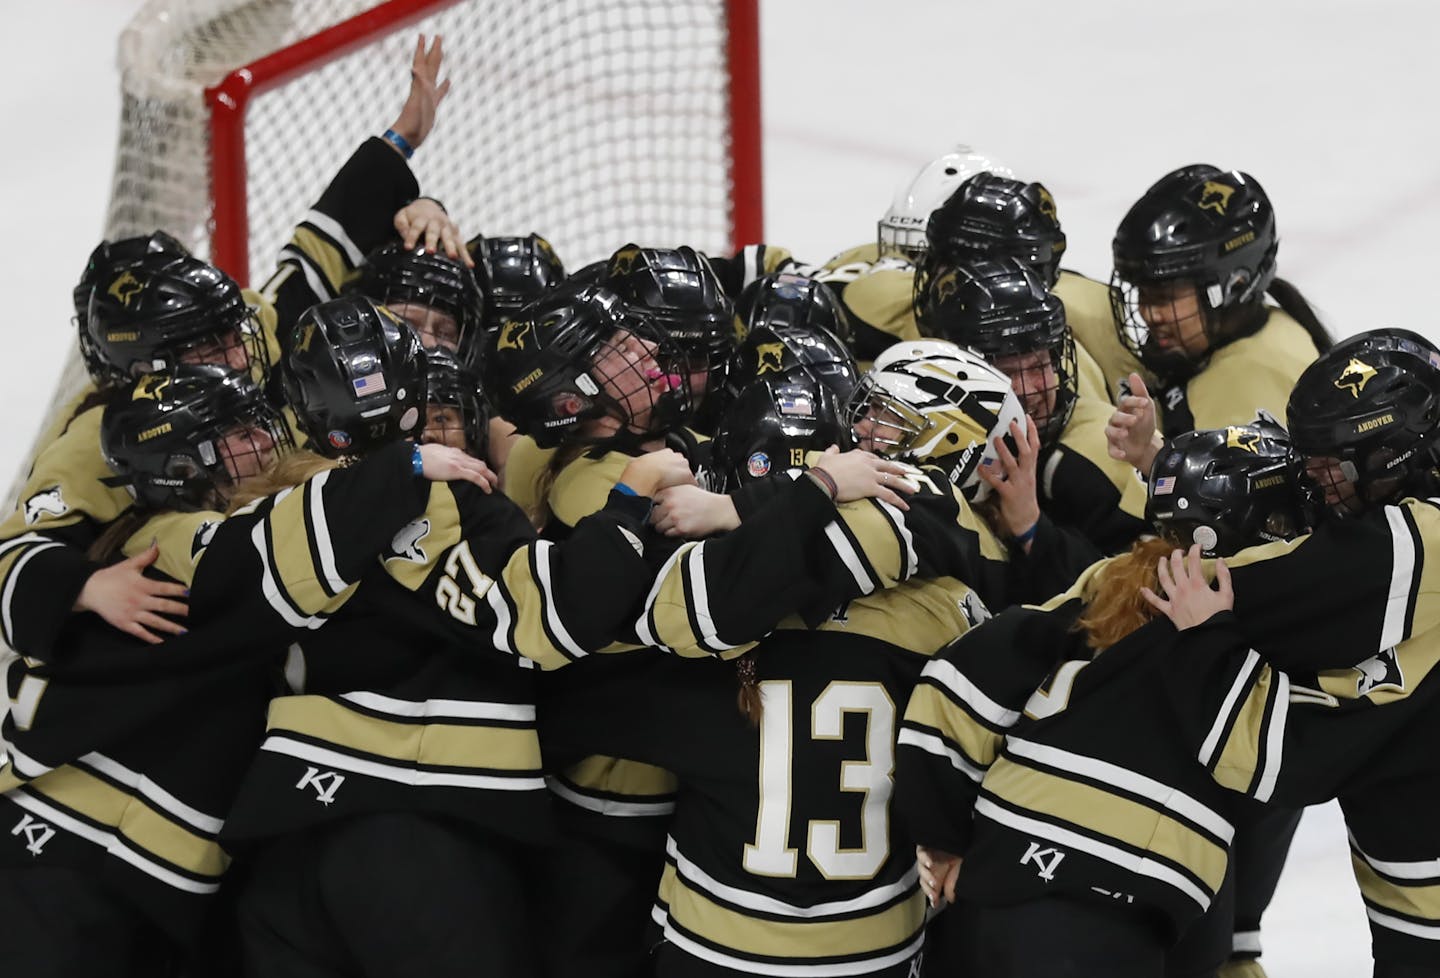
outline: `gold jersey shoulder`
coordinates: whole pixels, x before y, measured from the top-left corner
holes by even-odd
[[[1067,319],[1078,346],[1087,351],[1099,371],[1102,386],[1099,395],[1103,401],[1113,401],[1119,381],[1133,372],[1139,372],[1147,384],[1153,384],[1154,378],[1120,340],[1115,324],[1109,288],[1106,284],[1076,273],[1062,270],[1053,292],[1065,305]]]
[[[1216,428],[1253,421],[1258,410],[1263,409],[1283,422],[1290,393],[1300,373],[1319,356],[1315,344],[1303,326],[1280,309],[1271,309],[1265,325],[1253,335],[1232,342],[1215,351],[1206,367],[1189,382],[1186,390],[1196,429]]]

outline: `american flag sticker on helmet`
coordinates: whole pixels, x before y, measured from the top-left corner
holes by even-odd
[[[383,372],[375,372],[353,379],[354,392],[358,396],[367,396],[384,392],[387,388]]]
[[[1163,495],[1173,493],[1175,489],[1176,477],[1172,476],[1158,478],[1155,482],[1154,491],[1154,495]]]

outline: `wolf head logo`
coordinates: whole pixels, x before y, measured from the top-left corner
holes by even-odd
[[[524,349],[525,339],[526,334],[530,332],[533,326],[533,322],[526,320],[505,322],[497,342],[497,349]]]
[[[385,560],[400,559],[419,564],[425,563],[428,557],[421,543],[431,530],[431,524],[428,519],[422,518],[405,525],[393,538],[390,547],[390,552],[386,555]]]
[[[1199,209],[1209,209],[1222,216],[1226,215],[1230,199],[1236,188],[1229,185],[1213,181],[1206,181],[1202,187],[1198,203]]]
[[[1352,357],[1340,374],[1334,381],[1336,387],[1343,390],[1349,390],[1356,399],[1369,381],[1377,375],[1377,371],[1372,367],[1357,358]]]
[[[113,280],[106,291],[128,308],[132,300],[143,291],[144,285],[131,271],[127,270]]]
[[[1226,448],[1237,448],[1257,455],[1260,437],[1258,433],[1245,428],[1244,427],[1227,427]]]
[[[757,356],[757,376],[772,372],[782,371],[785,348],[784,344],[780,342],[757,344],[755,348]]]
[[[68,512],[69,508],[63,499],[60,486],[56,485],[42,490],[33,495],[26,500],[24,506],[24,517],[27,525],[33,525],[45,514],[59,516]]]

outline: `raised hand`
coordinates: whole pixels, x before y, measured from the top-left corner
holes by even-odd
[[[1154,403],[1143,380],[1138,373],[1131,372],[1128,379],[1130,393],[1121,397],[1105,428],[1109,454],[1114,458],[1128,462],[1144,476],[1148,477],[1151,466],[1163,442],[1157,430]]]
[[[451,83],[449,79],[439,83],[439,74],[443,60],[442,39],[440,35],[435,35],[427,51],[425,35],[419,35],[410,68],[411,84],[407,99],[399,115],[390,128],[406,140],[413,149],[418,149],[428,136],[434,124],[438,107],[450,90]]]

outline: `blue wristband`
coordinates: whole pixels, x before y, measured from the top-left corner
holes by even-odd
[[[618,482],[614,487],[616,490],[625,495],[633,497],[639,497],[639,493],[634,490],[633,488],[622,482]]]
[[[383,134],[381,138],[390,143],[398,149],[406,160],[412,159],[415,150],[405,138],[392,129],[388,129]]]
[[[1014,537],[1014,542],[1018,545],[1023,546],[1031,541],[1036,536],[1038,529],[1038,519],[1029,529]]]
[[[424,464],[421,452],[421,447],[418,443],[413,446],[411,461],[413,474],[417,477],[424,477]]]

